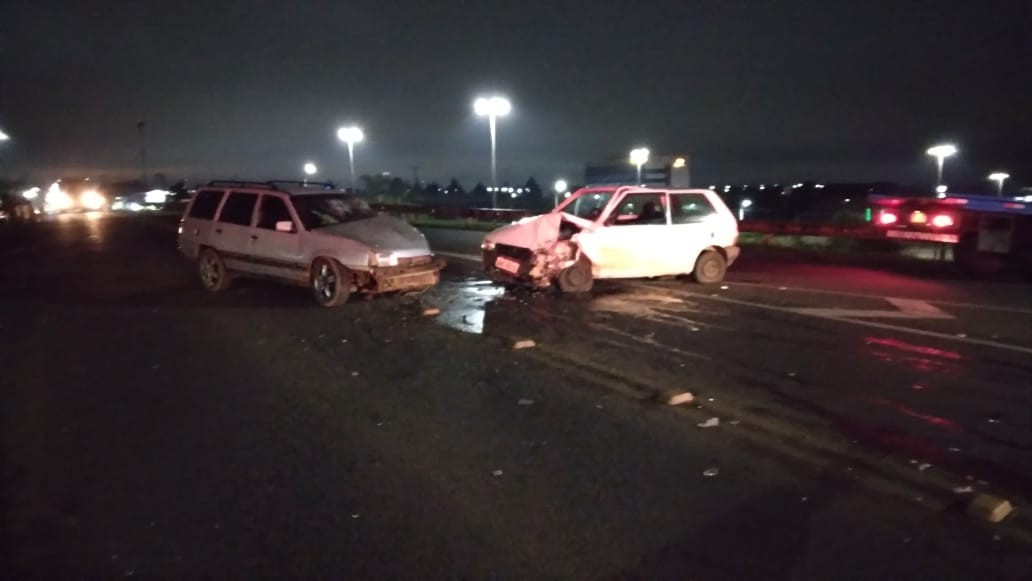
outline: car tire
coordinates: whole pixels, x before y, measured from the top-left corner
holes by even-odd
[[[232,276],[228,270],[221,256],[214,249],[208,248],[204,248],[201,252],[198,258],[198,270],[200,279],[203,287],[210,292],[220,292],[226,290],[230,285],[232,281]]]
[[[576,263],[560,272],[557,278],[557,282],[560,289],[563,293],[585,293],[590,292],[593,286],[593,278],[591,264],[588,260],[582,257]]]
[[[727,262],[721,254],[713,250],[707,250],[702,252],[696,262],[693,273],[696,282],[703,284],[712,284],[721,282],[724,278],[727,268]]]
[[[321,306],[329,308],[337,307],[346,303],[350,299],[352,278],[349,271],[333,259],[320,257],[314,260],[309,275],[310,287],[317,303]]]

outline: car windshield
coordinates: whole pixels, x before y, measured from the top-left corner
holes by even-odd
[[[593,220],[599,217],[614,194],[614,190],[605,190],[603,191],[586,192],[572,199],[558,209],[559,211],[574,215],[589,220]]]
[[[310,195],[293,196],[292,200],[299,217],[306,229],[314,229],[374,217],[377,213],[364,201],[348,194],[320,194]]]

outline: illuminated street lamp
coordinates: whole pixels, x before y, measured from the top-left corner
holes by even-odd
[[[364,141],[364,134],[362,130],[355,126],[348,127],[340,127],[337,132],[338,139],[346,143],[348,147],[350,175],[350,181],[351,189],[355,190],[354,144]]]
[[[305,162],[303,165],[303,171],[305,175],[304,184],[307,185],[307,181],[308,177],[315,175],[317,172],[317,166],[312,162]]]
[[[1003,187],[1004,181],[1008,179],[1011,176],[1007,173],[1003,172],[994,172],[988,176],[988,179],[997,182],[997,195],[1002,196],[1003,191]]]
[[[927,150],[927,154],[936,158],[937,162],[937,185],[942,185],[943,177],[944,162],[945,158],[949,157],[956,154],[958,150],[953,144],[942,144],[931,147]]]
[[[745,214],[746,210],[754,204],[751,199],[746,198],[741,200],[739,207],[739,221],[744,221]]]
[[[7,134],[2,130],[0,130],[0,142],[4,142],[10,140],[10,136]]]
[[[568,189],[568,183],[563,179],[559,179],[554,182],[554,207],[558,207],[559,196],[565,193]]]
[[[631,150],[630,155],[630,163],[636,166],[637,170],[637,184],[642,185],[642,167],[648,160],[650,152],[647,148],[642,147]]]
[[[491,146],[491,183],[497,190],[496,153],[496,121],[498,117],[503,117],[510,113],[512,107],[510,102],[507,98],[500,96],[493,96],[489,97],[479,97],[475,100],[473,105],[475,114],[482,117],[488,117],[489,123]],[[492,206],[497,208],[497,196],[492,194]]]

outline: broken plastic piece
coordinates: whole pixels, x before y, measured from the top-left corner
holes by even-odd
[[[705,421],[696,425],[700,428],[710,428],[719,426],[720,422],[719,418],[715,417],[711,417]]]
[[[423,310],[423,316],[436,316],[440,314],[441,310],[436,307],[431,307]]]
[[[993,523],[998,523],[1008,516],[1013,510],[1013,506],[1008,500],[988,494],[979,494],[968,504],[967,513],[971,517]]]
[[[720,470],[716,467],[706,469],[703,473],[703,477],[714,477],[718,475]]]
[[[534,404],[534,400],[526,398],[520,398],[517,403],[521,406],[529,406]]]
[[[513,345],[513,349],[518,350],[530,348],[534,348],[536,346],[536,342],[531,339],[523,339],[515,341]]]

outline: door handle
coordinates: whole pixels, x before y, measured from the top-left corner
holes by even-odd
[[[213,231],[217,234],[221,234],[222,233],[222,229],[218,228]]]
[[[256,235],[251,235],[250,238],[252,241],[256,241],[258,240],[258,236]]]

